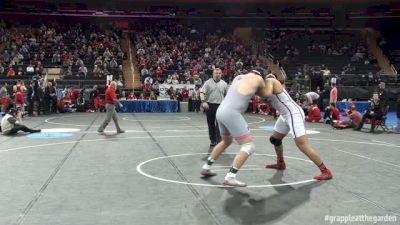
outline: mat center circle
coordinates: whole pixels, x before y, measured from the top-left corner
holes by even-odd
[[[145,165],[155,161],[159,161],[164,159],[168,159],[182,157],[187,156],[206,155],[209,153],[189,153],[185,154],[173,155],[159,157],[147,160],[137,165],[136,170],[142,175],[152,179],[164,182],[179,184],[196,186],[215,187],[227,187],[223,185],[213,184],[201,183],[197,183],[186,181],[181,181],[169,179],[164,178],[155,176],[143,171],[142,167]],[[308,183],[317,181],[313,179],[304,180],[286,183],[276,184],[270,184],[252,185],[248,185],[247,188],[256,188],[271,187],[288,186]],[[286,156],[285,158],[297,160],[307,162],[313,164],[312,161],[295,157]],[[267,154],[254,154],[254,156],[268,156],[275,157],[275,155]],[[235,155],[235,153],[226,153],[223,155]],[[251,170],[250,168],[246,170]]]

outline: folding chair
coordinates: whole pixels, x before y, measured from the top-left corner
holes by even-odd
[[[387,114],[389,110],[389,106],[386,106],[384,110],[383,109],[383,113],[382,118],[374,120],[375,121],[371,121],[371,123],[374,123],[375,129],[375,130],[379,130],[378,129],[380,126],[385,133],[388,129],[386,125],[386,122]]]

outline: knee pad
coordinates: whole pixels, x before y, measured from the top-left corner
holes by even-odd
[[[274,145],[274,146],[278,146],[277,147],[282,145],[282,139],[278,139],[273,137],[272,135],[270,138],[270,143]]]
[[[255,150],[255,146],[253,142],[247,142],[249,143],[242,144],[240,150],[241,151],[245,152],[249,155],[253,154],[253,153]]]

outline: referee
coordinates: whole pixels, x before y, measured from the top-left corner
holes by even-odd
[[[202,102],[202,108],[206,111],[208,127],[210,142],[210,147],[214,147],[221,139],[219,131],[218,124],[216,120],[216,113],[218,108],[227,92],[228,86],[225,81],[221,80],[222,72],[221,68],[215,68],[213,71],[213,76],[203,84],[200,93],[200,98]]]

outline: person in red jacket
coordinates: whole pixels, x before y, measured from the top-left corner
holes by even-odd
[[[97,113],[100,108],[100,98],[97,96],[95,96],[93,100],[93,103],[94,109]]]
[[[261,102],[260,97],[259,97],[255,95],[252,100],[252,103],[253,113],[257,113],[259,111],[259,107]]]
[[[348,112],[346,112],[347,118],[348,119],[344,121],[340,121],[336,123],[335,123],[334,127],[343,129],[346,128],[356,128],[360,125],[362,118],[362,116],[360,112],[358,112],[355,106],[353,104]]]
[[[125,131],[120,128],[118,121],[117,113],[115,109],[115,104],[119,104],[120,108],[124,106],[118,101],[116,94],[117,84],[115,81],[112,81],[105,94],[106,112],[106,117],[104,121],[97,131],[98,131],[99,134],[104,134],[104,130],[111,120],[112,118],[114,122],[117,130],[117,133],[125,133]]]
[[[9,109],[11,105],[11,100],[9,96],[10,95],[5,94],[7,95],[4,96],[0,99],[1,113],[6,113]]]
[[[328,123],[332,125],[334,124],[334,121],[339,121],[340,119],[340,114],[338,108],[337,108],[335,103],[331,103],[325,110],[324,118],[326,121],[326,123]]]
[[[145,100],[145,97],[143,92],[141,93],[140,94],[137,98],[139,100]]]
[[[23,81],[19,80],[16,85],[13,86],[13,90],[15,98],[15,105],[17,108],[21,108],[22,112],[26,111],[25,110],[24,105],[24,95],[26,91],[25,85],[24,85]]]
[[[331,105],[332,111],[331,117],[333,121],[337,121],[340,120],[340,114],[339,110],[336,106],[336,105],[332,103]]]
[[[127,98],[127,100],[137,100],[137,98],[134,93],[134,91],[131,91]]]
[[[152,85],[150,81],[148,79],[146,82],[145,80],[144,89],[144,90],[151,91]]]
[[[189,97],[189,91],[187,87],[185,86],[182,92],[182,95],[183,101],[188,101]]]
[[[321,114],[320,110],[316,104],[312,104],[309,108],[308,113],[308,117],[307,115],[305,120],[308,122],[319,122],[321,119]]]
[[[71,90],[71,100],[72,104],[77,104],[77,100],[79,95],[79,90],[74,87],[72,87]]]

